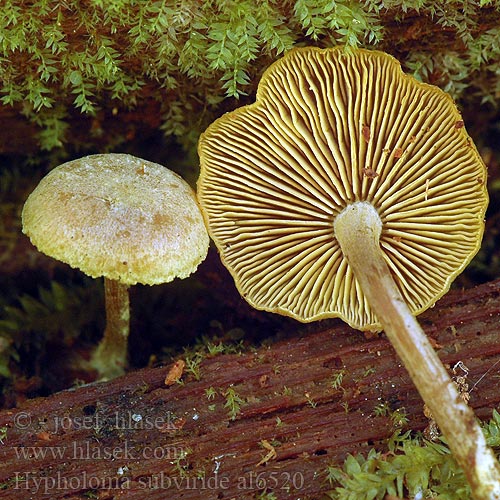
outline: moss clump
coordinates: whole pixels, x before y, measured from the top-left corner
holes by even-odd
[[[415,75],[438,84],[459,98],[468,89],[468,96],[479,96],[482,101],[493,103],[500,92],[500,1],[489,0],[452,1],[445,4],[440,0],[390,0],[382,3],[376,0],[298,0],[291,2],[240,0],[219,0],[200,2],[193,0],[140,2],[132,0],[96,0],[55,2],[51,0],[18,1],[7,0],[3,3],[0,24],[0,101],[5,106],[11,106],[36,126],[40,148],[48,150],[60,147],[72,139],[72,123],[79,125],[78,114],[93,117],[88,123],[87,145],[105,136],[108,145],[127,140],[133,131],[122,129],[120,138],[107,124],[122,116],[130,120],[143,121],[191,144],[196,141],[197,135],[214,116],[235,103],[221,104],[228,99],[239,99],[253,92],[260,72],[282,53],[297,44],[375,46],[398,56]],[[130,113],[135,109],[141,109],[140,118]]]
[[[334,500],[366,500],[383,499],[388,495],[400,498],[438,498],[442,500],[465,500],[470,498],[470,490],[463,473],[454,460],[443,438],[438,442],[431,442],[424,439],[419,435],[414,436],[408,431],[402,434],[397,431],[388,442],[388,452],[384,454],[372,448],[367,455],[348,456],[341,467],[329,466],[326,471],[327,481],[332,488],[327,495]],[[500,445],[500,414],[494,410],[491,420],[482,426],[489,445],[498,449]]]

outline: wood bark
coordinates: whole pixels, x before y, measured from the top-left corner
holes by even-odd
[[[365,453],[374,446],[381,450],[394,429],[389,416],[375,416],[374,407],[385,401],[393,410],[403,407],[409,419],[406,429],[422,430],[428,425],[421,400],[384,335],[367,338],[338,321],[326,321],[309,334],[290,332],[285,339],[242,354],[224,354],[203,359],[199,367],[199,380],[185,369],[180,382],[173,382],[182,370],[182,363],[140,370],[108,382],[91,384],[23,403],[19,408],[0,411],[0,427],[5,430],[0,447],[0,499],[70,499],[87,498],[141,500],[173,498],[194,499],[256,498],[257,493],[271,490],[278,499],[319,498],[330,488],[325,478],[326,466],[341,463],[348,453]],[[471,405],[480,418],[487,419],[499,404],[498,376],[500,369],[500,279],[469,290],[452,291],[418,319],[453,376],[466,376]],[[231,408],[231,395],[242,400]],[[341,385],[333,382],[343,373]]]

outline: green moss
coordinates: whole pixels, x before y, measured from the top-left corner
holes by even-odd
[[[336,390],[338,389],[342,389],[342,384],[344,376],[346,372],[346,370],[345,369],[341,369],[335,371],[332,377],[330,384],[331,387]]]
[[[195,352],[193,353],[188,353],[185,357],[185,363],[186,361],[185,370],[186,372],[191,374],[197,381],[201,379],[201,370],[200,366],[203,359],[203,354],[200,352]]]
[[[207,398],[209,401],[215,399],[217,392],[215,388],[211,386],[210,387],[205,389],[205,394]]]
[[[239,414],[241,410],[241,406],[245,404],[245,400],[239,395],[233,387],[228,387],[223,394],[226,400],[224,407],[227,410],[228,416],[231,420],[235,420]]]
[[[81,286],[76,284],[64,285],[52,280],[48,288],[40,286],[35,294],[23,293],[16,297],[8,297],[0,295],[0,378],[10,378],[12,366],[17,364],[22,356],[28,356],[32,363],[44,354],[47,343],[55,340],[69,346],[84,330],[96,324],[98,312],[102,314],[101,307],[103,297],[99,282],[85,278]],[[34,365],[31,369],[35,371],[40,368]]]
[[[221,111],[220,105],[223,100],[239,99],[254,92],[259,75],[270,62],[297,44],[364,46],[378,47],[402,56],[406,67],[425,80],[432,80],[459,98],[467,91],[492,104],[500,88],[499,33],[500,2],[483,0],[443,2],[436,0],[389,0],[383,3],[375,0],[297,0],[289,2],[241,0],[187,1],[177,4],[168,1],[138,2],[127,0],[90,0],[84,3],[71,0],[55,4],[49,0],[20,3],[14,0],[5,0],[0,23],[0,98],[3,105],[13,106],[39,127],[39,145],[44,149],[60,148],[68,141],[68,121],[75,112],[96,117],[102,110],[127,111],[151,102],[158,103],[158,108],[149,120],[161,119],[160,127],[166,135],[179,137],[184,143],[193,144],[201,130]],[[418,16],[426,27],[408,34],[402,28]],[[446,36],[458,38],[463,42],[459,52],[450,51]],[[434,29],[444,34],[429,41],[429,34]]]
[[[420,435],[413,436],[410,431],[401,434],[398,430],[389,441],[387,454],[372,449],[365,455],[348,456],[341,467],[333,465],[326,468],[326,479],[331,488],[328,494],[330,498],[337,500],[366,500],[383,499],[387,494],[401,498],[434,498],[438,496],[443,500],[464,500],[470,498],[470,490],[463,472],[457,465],[448,448],[444,439],[439,442],[429,442]],[[491,420],[482,426],[489,445],[497,449],[500,445],[500,414],[494,410]]]

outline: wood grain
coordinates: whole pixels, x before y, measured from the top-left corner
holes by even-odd
[[[171,498],[198,499],[256,498],[259,493],[272,491],[278,499],[301,498],[320,498],[329,487],[325,480],[326,465],[340,463],[348,453],[362,453],[374,446],[383,449],[383,442],[394,430],[389,416],[374,416],[374,407],[384,401],[394,410],[403,407],[409,419],[407,429],[422,430],[427,425],[422,402],[384,336],[366,337],[341,323],[328,321],[325,328],[306,334],[291,331],[286,339],[247,353],[208,357],[200,364],[200,380],[185,371],[181,383],[165,384],[171,365],[137,371],[109,382],[87,385],[23,403],[19,408],[0,411],[0,426],[7,429],[0,448],[0,499],[77,499],[84,498],[146,500]],[[470,401],[480,419],[488,418],[499,403],[498,377],[500,370],[500,280],[468,290],[451,292],[432,309],[420,316],[421,323],[431,338],[442,360],[452,368],[459,360],[467,367]],[[233,419],[226,403],[230,388],[243,400]],[[341,386],[335,388],[334,379],[343,374]]]

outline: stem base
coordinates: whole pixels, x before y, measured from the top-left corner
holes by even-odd
[[[123,374],[127,365],[127,358],[130,314],[129,303],[128,286],[113,280],[104,279],[105,292],[106,314],[106,326],[104,335],[93,355],[91,361],[91,366],[98,372],[101,379],[111,379]]]

